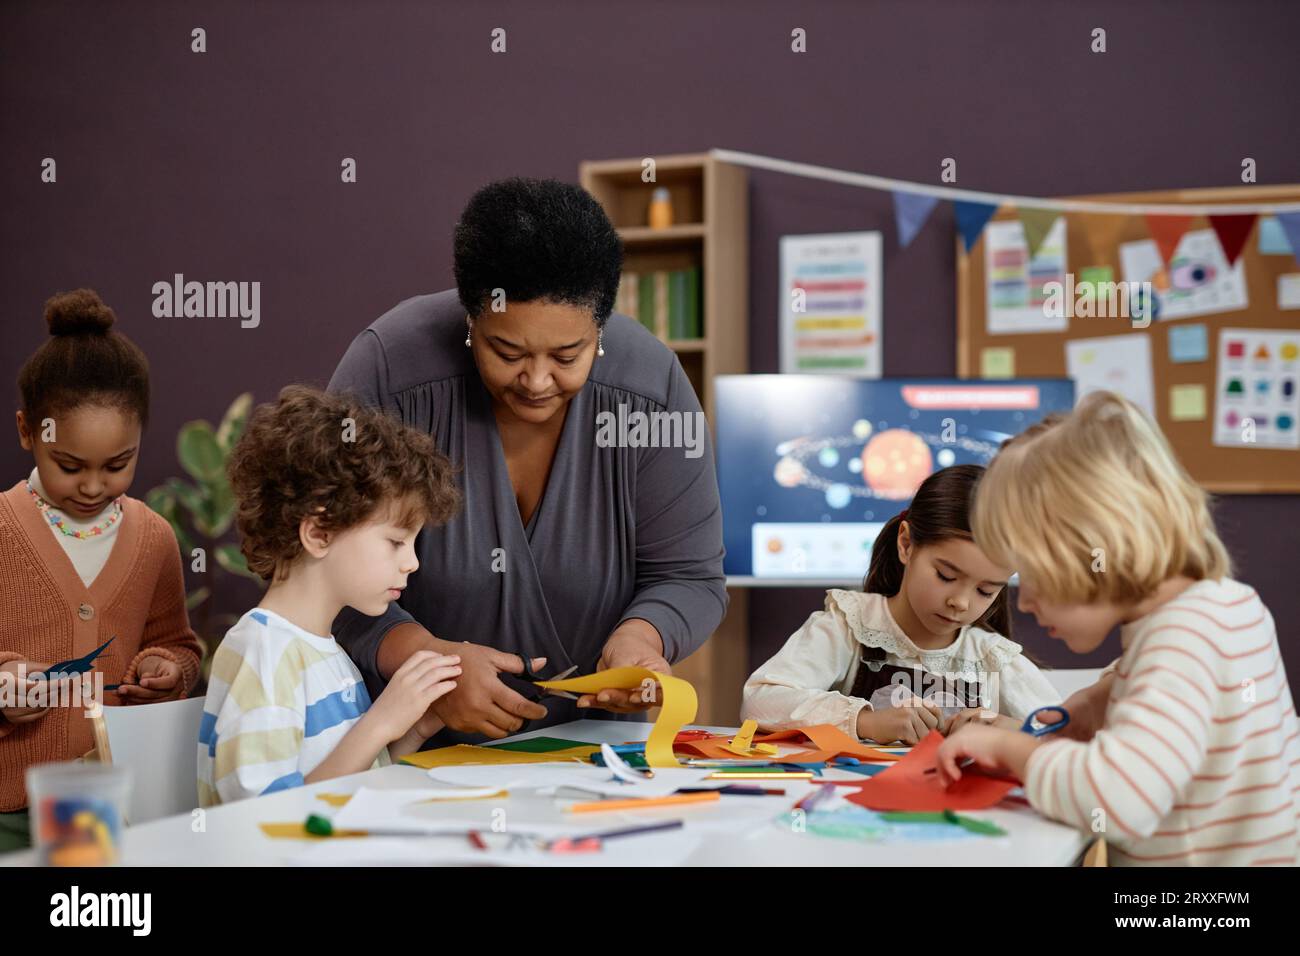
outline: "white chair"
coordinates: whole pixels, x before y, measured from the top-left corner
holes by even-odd
[[[1044,675],[1060,694],[1063,700],[1067,698],[1076,691],[1096,683],[1102,672],[1102,668],[1082,669],[1046,669],[1042,671]]]
[[[205,697],[184,700],[102,708],[103,717],[96,720],[96,755],[100,761],[130,768],[132,778],[127,821],[131,826],[190,811],[197,807],[197,756],[199,728]]]

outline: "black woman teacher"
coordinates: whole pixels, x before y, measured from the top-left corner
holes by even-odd
[[[472,742],[580,718],[592,708],[624,715],[652,706],[641,690],[606,689],[573,701],[553,696],[535,702],[517,679],[526,657],[536,672],[550,677],[575,666],[578,674],[635,664],[664,673],[704,643],[726,613],[721,516],[711,443],[697,396],[673,353],[635,320],[612,312],[622,265],[622,242],[598,203],[583,189],[555,181],[512,179],[490,184],[472,196],[454,231],[455,290],[406,299],[356,337],[329,382],[330,391],[349,391],[429,434],[458,469],[465,507],[446,527],[423,529],[416,544],[420,566],[401,596],[377,619],[344,609],[333,632],[364,674],[373,698],[410,654],[425,648],[460,655],[463,670],[456,687],[431,708],[447,727],[425,746]]]

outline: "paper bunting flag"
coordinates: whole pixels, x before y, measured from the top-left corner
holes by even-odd
[[[1208,219],[1217,236],[1225,256],[1230,266],[1234,265],[1247,240],[1257,217],[1256,213],[1245,215],[1209,215]]]
[[[997,210],[996,206],[983,203],[954,201],[954,211],[957,225],[964,242],[964,250],[968,252],[979,237],[988,221]]]
[[[1187,230],[1194,218],[1193,216],[1179,215],[1155,215],[1147,214],[1146,220],[1151,237],[1156,243],[1164,265],[1169,264],[1183,235]]]
[[[1300,213],[1292,212],[1276,213],[1276,218],[1286,235],[1297,263],[1300,263]]]
[[[900,247],[906,248],[924,225],[931,212],[939,201],[936,197],[900,191],[894,191],[893,200]]]
[[[1118,243],[1130,218],[1128,215],[1086,213],[1078,217],[1086,234],[1091,254],[1088,261],[1096,265],[1118,262]]]
[[[1030,258],[1035,256],[1045,237],[1052,226],[1061,215],[1058,210],[1033,208],[1018,208],[1017,212],[1022,224]]]

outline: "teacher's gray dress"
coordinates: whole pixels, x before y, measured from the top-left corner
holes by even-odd
[[[700,412],[699,402],[675,355],[635,320],[612,314],[604,331],[605,356],[596,358],[588,381],[571,401],[545,491],[527,527],[523,524],[512,489],[489,397],[465,342],[465,313],[454,290],[406,299],[355,338],[329,382],[330,391],[350,391],[430,435],[457,468],[464,509],[444,527],[423,529],[416,543],[420,565],[400,599],[381,617],[367,617],[347,608],[334,623],[334,634],[364,674],[372,698],[386,685],[376,666],[377,649],[389,628],[413,620],[444,640],[473,642],[524,655],[548,657],[547,675],[578,665],[578,674],[593,671],[608,636],[623,619],[642,618],[658,628],[669,663],[687,657],[716,629],[726,609],[721,514],[710,435],[703,429],[703,454],[691,459],[681,447],[600,447],[596,441],[599,412]],[[548,717],[533,727],[584,717],[570,700],[547,697]],[[443,730],[430,745],[482,741],[482,736]]]

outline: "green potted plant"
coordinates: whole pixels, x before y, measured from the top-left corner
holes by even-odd
[[[233,401],[216,429],[206,420],[189,421],[180,428],[177,441],[177,458],[192,481],[173,477],[146,494],[147,505],[170,522],[180,547],[184,566],[192,579],[196,574],[200,583],[187,593],[187,609],[191,614],[191,624],[203,646],[202,679],[206,683],[215,649],[238,615],[218,612],[218,595],[222,578],[228,575],[262,582],[249,568],[237,544],[227,540],[237,508],[226,472],[229,456],[245,427],[253,402],[252,393],[241,394]]]

